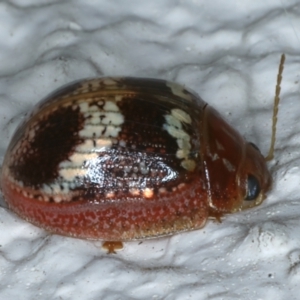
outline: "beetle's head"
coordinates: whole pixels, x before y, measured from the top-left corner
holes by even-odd
[[[271,184],[271,177],[267,167],[265,159],[255,145],[244,140],[238,132],[234,129],[211,107],[207,106],[203,113],[202,127],[201,131],[202,137],[202,146],[201,150],[202,156],[204,183],[212,216],[219,216],[226,213],[230,213],[238,211],[258,205],[264,200]]]
[[[245,146],[245,152],[243,160],[242,160],[239,172],[239,184],[240,188],[243,192],[244,196],[244,200],[242,204],[242,209],[246,209],[260,204],[266,197],[265,193],[269,190],[272,181],[270,173],[266,165],[266,161],[255,144],[251,143],[247,143]]]

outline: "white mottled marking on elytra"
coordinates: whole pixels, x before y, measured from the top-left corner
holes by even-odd
[[[119,112],[119,109],[117,105],[111,101],[106,101],[103,108],[105,109],[103,110],[110,111]]]
[[[235,171],[235,169],[234,165],[231,164],[227,159],[223,158],[222,160],[225,166],[229,172],[231,172]]]
[[[44,184],[41,189],[43,190],[45,194],[52,194],[68,195],[70,191],[69,183],[65,182],[61,185],[57,184],[54,183],[50,185]],[[43,195],[43,199],[49,201],[49,197]],[[70,202],[69,198],[67,197],[63,197],[67,199],[64,199],[64,202],[65,201],[69,200]]]
[[[190,116],[187,113],[180,109],[176,108],[171,110],[171,114],[177,119],[182,122],[189,124],[191,124],[192,121]]]
[[[182,123],[178,119],[171,115],[166,115],[165,118],[168,124],[179,129],[182,129]]]
[[[89,106],[88,102],[82,102],[79,104],[79,108],[82,113],[84,113],[88,111],[89,111]]]
[[[106,124],[120,125],[124,123],[124,116],[119,112],[109,112],[111,111],[105,112],[103,111],[99,112],[99,110],[96,112],[87,112],[83,115],[89,120],[86,120],[86,124],[99,125],[97,124],[108,125]]]
[[[69,186],[67,182],[64,182],[60,185],[62,185],[62,190],[68,192],[69,190]]]
[[[80,131],[79,132],[79,136],[85,138],[101,137],[103,132],[105,128],[105,126],[99,125],[85,125],[83,129]]]
[[[184,99],[189,100],[187,101],[192,101],[192,99],[191,95],[184,92],[184,87],[180,85],[173,82],[166,82],[166,84],[171,90],[173,94]]]
[[[118,127],[110,125],[106,127],[106,131],[104,132],[103,136],[108,137],[117,137],[120,131],[121,131],[121,127]]]
[[[99,108],[95,105],[91,105],[90,107],[89,105],[89,111],[92,112],[98,112]]]
[[[90,116],[89,123],[92,125],[97,125],[101,122],[99,122],[100,117],[100,113],[94,113]]]
[[[97,139],[95,140],[96,148],[95,146],[94,151],[99,152],[103,151],[108,148],[111,147],[112,143],[112,140],[111,139],[103,138],[101,139]]]
[[[166,123],[163,125],[163,129],[167,131],[170,135],[176,139],[178,147],[178,149],[176,152],[176,157],[179,159],[183,159],[181,166],[189,171],[193,171],[196,165],[195,161],[189,158],[190,153],[191,149],[191,141],[190,143],[191,138],[189,134],[185,131],[183,127],[183,123],[190,124],[192,121],[189,115],[180,109],[172,109],[169,115],[164,115]]]
[[[81,167],[85,161],[86,161],[98,158],[98,154],[94,152],[89,153],[75,152],[68,158],[68,161],[64,161],[59,164],[59,167],[62,168],[68,168],[73,167],[71,168],[77,167]]]
[[[61,169],[59,172],[60,176],[62,176],[64,180],[69,181],[74,181],[76,177],[84,177],[88,173],[87,169],[75,168],[67,168],[69,169],[64,168],[66,169]]]
[[[186,158],[189,154],[190,153],[189,149],[179,149],[178,151],[177,149],[176,156],[177,158],[182,159]]]
[[[181,163],[181,166],[186,169],[190,171],[193,171],[194,170],[196,166],[196,162],[195,161],[190,159],[185,159],[187,160],[183,160]]]
[[[191,145],[189,141],[190,140],[184,139],[177,139],[177,143],[179,148],[181,149],[185,149],[189,150],[191,149]]]
[[[92,139],[85,139],[83,143],[77,146],[76,150],[79,152],[90,152],[92,148],[95,151],[98,149],[94,147],[94,145],[95,141]]]
[[[107,112],[103,114],[104,118],[101,121],[101,123],[106,125],[107,124],[120,125],[124,123],[124,117],[121,113],[115,112]]]
[[[182,129],[178,129],[174,127],[171,125],[164,124],[163,126],[166,131],[168,131],[169,134],[177,139],[184,139],[189,140],[190,138],[188,134],[183,130]]]

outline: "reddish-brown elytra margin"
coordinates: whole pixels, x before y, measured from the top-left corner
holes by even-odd
[[[158,237],[203,227],[210,216],[219,219],[222,215],[258,205],[263,201],[271,183],[271,177],[266,165],[265,159],[255,145],[248,142],[222,118],[220,114],[194,93],[175,83],[161,80],[125,77],[121,78],[104,78],[84,80],[70,84],[51,94],[35,106],[31,113],[17,129],[7,150],[1,172],[1,186],[4,197],[10,208],[22,218],[53,233],[80,238],[104,240],[110,252],[122,246],[115,242]],[[275,99],[279,100],[280,83],[283,65],[282,57]],[[273,140],[275,141],[276,112],[274,112]]]

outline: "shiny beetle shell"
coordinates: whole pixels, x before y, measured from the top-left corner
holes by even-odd
[[[130,78],[102,78],[80,81],[59,89],[37,105],[27,119],[19,126],[10,143],[2,166],[1,185],[4,196],[10,208],[20,216],[32,223],[54,233],[81,238],[111,240],[129,240],[162,236],[203,227],[209,217],[219,217],[226,213],[232,213],[261,203],[270,185],[271,179],[262,155],[254,145],[245,141],[238,132],[228,125],[218,113],[195,94],[180,85],[162,80]]]

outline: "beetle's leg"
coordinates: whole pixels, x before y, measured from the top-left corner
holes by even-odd
[[[123,243],[120,241],[105,241],[104,243],[103,241],[102,248],[107,251],[108,254],[116,254],[116,251],[123,249]]]

